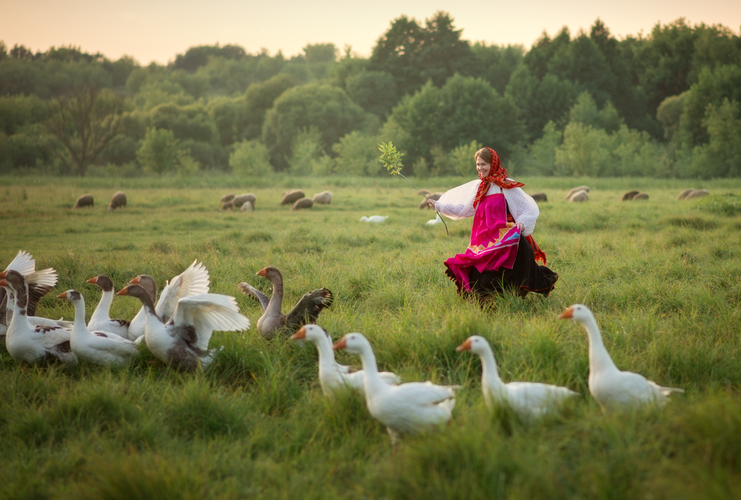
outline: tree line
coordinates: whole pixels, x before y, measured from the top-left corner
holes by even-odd
[[[566,27],[552,37],[544,32],[528,51],[520,45],[501,46],[467,42],[446,12],[438,12],[422,23],[404,16],[392,21],[367,58],[356,55],[349,46],[340,51],[332,44],[307,44],[302,53],[290,58],[264,50],[254,55],[235,45],[193,46],[168,64],[143,66],[129,56],[112,62],[101,54],[89,54],[76,47],[63,47],[35,53],[18,44],[10,50],[0,41],[0,173],[44,172],[77,175],[139,175],[142,171],[159,174],[176,170],[189,176],[199,171],[233,171],[242,175],[260,175],[273,171],[305,175],[381,175],[377,144],[392,141],[406,156],[405,174],[417,176],[472,175],[473,151],[484,145],[496,148],[507,168],[519,174],[546,175],[722,177],[741,176],[741,38],[722,25],[690,25],[683,19],[654,27],[649,34],[616,39],[598,18],[588,31],[572,35]]]

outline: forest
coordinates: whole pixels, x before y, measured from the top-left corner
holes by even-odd
[[[282,171],[294,175],[387,175],[378,160],[378,143],[392,141],[405,155],[405,174],[417,177],[472,175],[474,151],[483,146],[496,148],[506,168],[518,175],[555,176],[691,178],[741,177],[741,38],[723,25],[689,25],[683,17],[667,25],[656,24],[650,33],[616,38],[599,18],[587,32],[544,34],[528,49],[520,45],[499,46],[465,40],[449,14],[439,11],[423,23],[402,15],[378,39],[369,57],[360,57],[348,45],[341,50],[333,44],[307,44],[301,54],[289,57],[264,50],[252,55],[236,44],[192,46],[167,65],[142,65],[130,56],[114,60],[69,45],[34,53],[19,44],[10,49],[0,40],[0,175],[43,174],[100,177],[129,177],[170,174],[229,173],[249,178]]]

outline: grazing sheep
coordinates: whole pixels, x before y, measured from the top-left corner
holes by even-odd
[[[583,202],[588,201],[588,195],[587,191],[583,190],[582,191],[578,191],[572,194],[570,198],[569,197],[569,201],[574,202]]]
[[[630,190],[632,191],[625,192],[621,197],[621,201],[628,201],[633,200],[635,196],[639,194],[639,191],[635,190]]]
[[[235,197],[235,196],[232,192],[221,197],[220,202],[224,203],[227,202],[232,201]]]
[[[689,188],[691,189],[686,189],[679,194],[677,198],[679,200],[684,199],[690,194],[696,190]]]
[[[304,197],[299,199],[293,204],[293,205],[291,209],[292,211],[296,210],[305,209],[312,209],[313,205],[313,200],[310,198]]]
[[[547,202],[547,195],[544,193],[536,193],[530,196],[535,200],[533,201],[539,202],[537,201]]]
[[[256,196],[251,193],[245,193],[247,194],[242,194],[234,198],[233,198],[232,202],[235,208],[239,208],[247,201],[251,202],[254,209],[256,202]]]
[[[648,200],[649,198],[649,194],[640,192],[634,196],[633,199],[634,200]]]
[[[431,208],[427,202],[428,198],[430,200],[439,200],[443,193],[431,193],[433,194],[428,194],[426,199],[421,202],[418,207],[420,209],[427,209]]]
[[[329,191],[323,191],[325,192],[317,193],[313,198],[313,202],[316,204],[331,204],[332,198],[332,193]]]
[[[123,207],[125,208],[127,204],[127,199],[126,194],[122,191],[118,191],[120,192],[115,193],[111,199],[109,206],[109,211],[115,210],[115,209]]]
[[[298,200],[305,197],[305,193],[300,190],[294,190],[285,193],[283,198],[279,205],[288,205],[292,204]]]
[[[94,197],[90,194],[86,194],[81,196],[77,199],[75,204],[73,208],[93,207],[94,207]]]
[[[695,190],[687,195],[684,199],[689,199],[702,197],[707,195],[709,194],[708,190],[704,189],[700,189],[702,190]]]
[[[574,194],[580,191],[584,191],[589,194],[590,188],[587,186],[580,186],[574,188],[570,190],[565,199],[569,200]]]
[[[245,201],[242,205],[240,209],[240,211],[246,211],[246,212],[255,210],[254,209],[251,201]]]
[[[231,201],[227,201],[222,204],[221,211],[224,211],[233,210],[234,206],[233,202]]]

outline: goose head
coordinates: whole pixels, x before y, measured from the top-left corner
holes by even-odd
[[[65,299],[73,303],[77,301],[83,300],[82,295],[78,291],[71,289],[60,294],[56,297],[61,299]]]
[[[293,340],[305,340],[317,343],[321,342],[326,338],[331,344],[331,339],[327,331],[315,324],[303,325],[295,334],[290,337]]]
[[[348,333],[339,341],[333,345],[333,350],[344,350],[352,354],[356,354],[358,355],[364,353],[370,346],[370,344],[363,334],[357,333]]]
[[[25,283],[25,279],[22,274],[14,270],[10,269],[4,271],[0,273],[0,278],[6,283],[5,286],[12,288],[15,292],[19,292],[24,289]]]
[[[456,351],[460,352],[465,351],[469,351],[473,353],[478,355],[482,355],[491,350],[489,345],[487,341],[483,337],[476,335],[470,336],[467,340],[456,348]]]
[[[89,283],[94,284],[98,286],[105,292],[109,292],[113,290],[113,283],[110,277],[106,275],[99,275],[86,281]]]
[[[142,274],[137,276],[128,283],[137,285],[143,288],[148,293],[153,303],[156,298],[157,290],[157,285],[155,280],[151,276],[146,274]]]
[[[560,319],[571,319],[577,322],[582,323],[589,320],[594,318],[591,312],[587,306],[580,304],[574,304],[568,308],[563,312],[559,316]]]
[[[147,304],[153,309],[152,299],[147,290],[139,284],[129,284],[117,292],[116,295],[127,296],[131,296],[137,298],[141,300],[143,304]]]
[[[261,276],[267,279],[272,283],[278,282],[282,281],[282,275],[280,271],[276,268],[271,266],[269,266],[262,269],[255,274]]]

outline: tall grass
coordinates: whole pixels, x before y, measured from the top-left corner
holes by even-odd
[[[39,268],[54,267],[61,277],[55,290],[40,301],[39,315],[71,318],[72,310],[55,295],[72,287],[84,293],[88,318],[101,294],[87,279],[109,273],[118,289],[138,273],[150,273],[161,287],[197,258],[209,268],[212,291],[236,296],[242,312],[255,324],[261,313],[259,304],[238,292],[237,284],[244,280],[269,293],[269,284],[254,273],[269,264],[281,268],[286,280],[285,310],[307,291],[322,286],[332,289],[336,302],[319,318],[334,339],[355,330],[370,338],[382,369],[396,371],[403,379],[463,384],[451,424],[441,430],[407,439],[394,451],[383,427],[369,416],[362,401],[350,392],[325,400],[317,383],[316,349],[283,341],[265,341],[255,331],[214,333],[211,344],[225,347],[207,373],[183,374],[167,368],[145,349],[126,369],[115,370],[91,365],[34,367],[16,363],[4,350],[0,358],[0,498],[590,498],[732,498],[741,495],[740,313],[741,290],[740,181],[712,181],[690,186],[675,180],[526,178],[526,191],[548,193],[534,235],[560,279],[550,298],[502,296],[486,307],[456,295],[441,262],[466,247],[471,221],[449,221],[450,237],[438,226],[425,226],[431,212],[415,208],[421,198],[397,179],[276,177],[249,184],[221,175],[197,180],[85,179],[4,179],[6,197],[0,198],[0,262],[9,262],[21,248],[34,254]],[[619,368],[640,372],[661,384],[686,389],[661,411],[647,410],[625,415],[604,415],[588,394],[587,335],[578,325],[556,319],[572,303],[586,303],[594,312],[609,350]],[[539,381],[567,386],[583,395],[559,413],[533,425],[522,422],[504,407],[488,413],[480,392],[481,365],[476,357],[454,351],[471,334],[484,335],[493,345],[503,380]],[[333,204],[294,213],[278,205],[285,189],[333,190]],[[256,212],[219,212],[219,198],[228,191],[256,193]],[[137,301],[117,296],[110,315],[131,319],[138,309]],[[562,199],[578,183],[591,185],[590,202],[575,205]],[[684,187],[709,188],[709,199],[679,201],[674,199]],[[129,207],[108,213],[107,201],[117,189],[126,189]],[[620,193],[634,187],[651,195],[646,202],[619,202]],[[87,191],[96,197],[96,208],[71,210],[74,199]],[[422,188],[440,191],[456,185],[460,179],[434,179]],[[360,224],[361,215],[389,215],[384,225]],[[358,365],[358,359],[339,351],[339,362]]]

